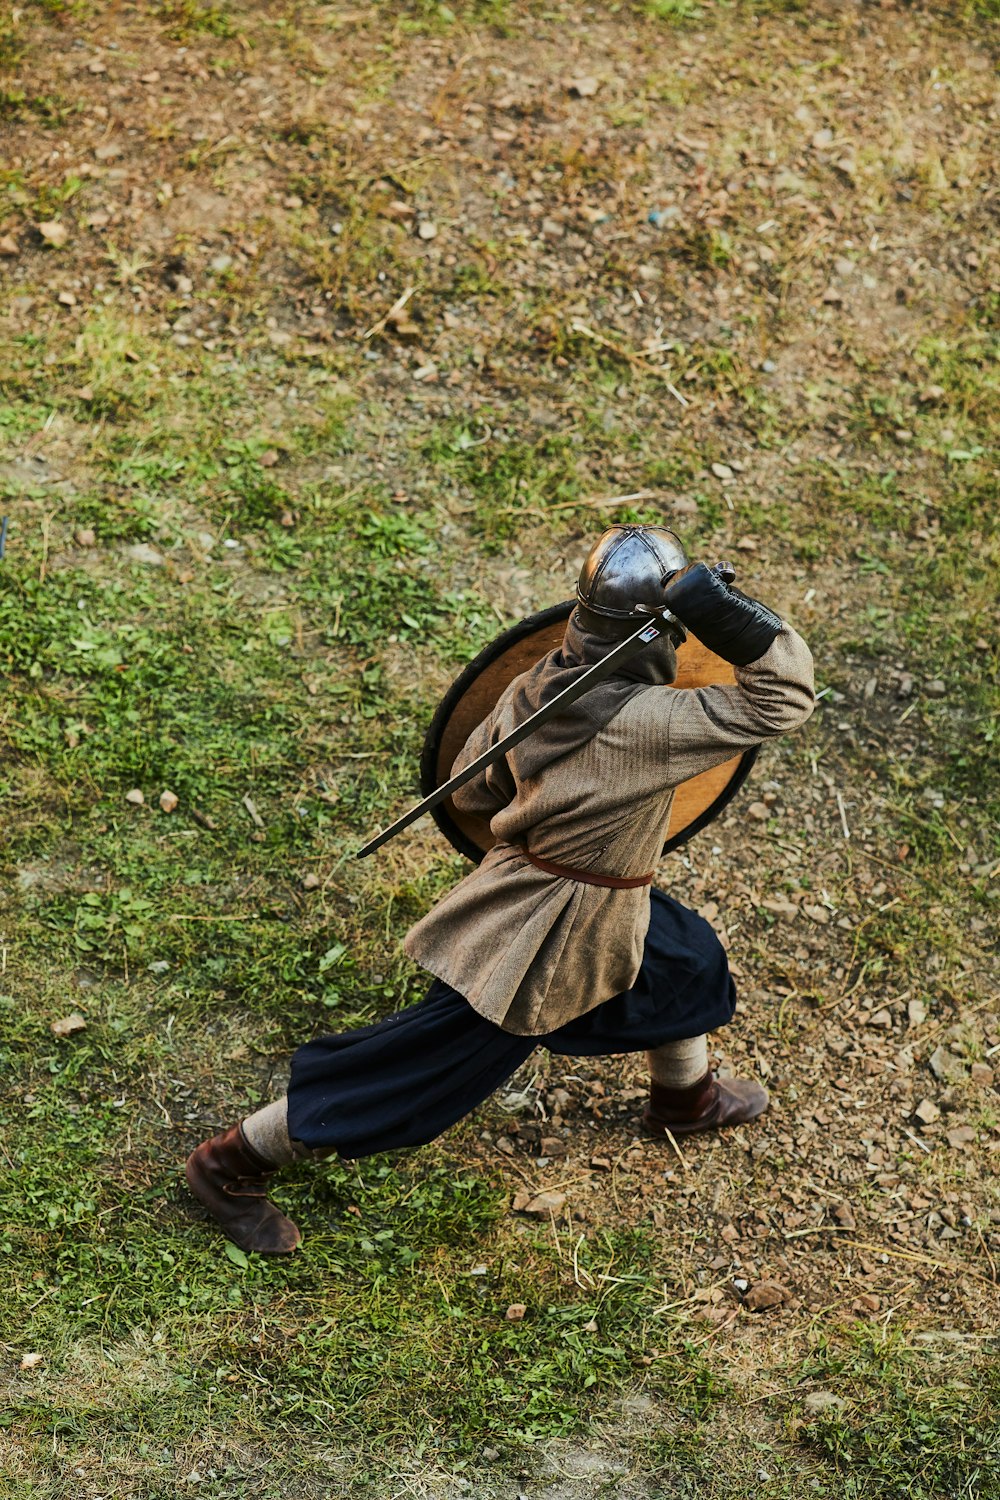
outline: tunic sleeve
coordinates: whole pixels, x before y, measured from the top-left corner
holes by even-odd
[[[787,623],[764,655],[751,664],[735,669],[736,683],[689,690],[665,690],[669,697],[655,708],[660,721],[657,737],[660,763],[668,761],[670,782],[676,785],[728,759],[740,751],[794,729],[806,721],[815,707],[813,664],[808,646]],[[647,704],[660,693],[656,690],[643,696],[643,705]]]
[[[476,815],[490,818],[509,803],[515,795],[516,787],[505,760],[501,759],[498,763],[481,773],[455,792],[452,799],[456,808],[467,815]],[[457,774],[486,751],[500,736],[496,710],[473,731],[452,766],[451,775]]]

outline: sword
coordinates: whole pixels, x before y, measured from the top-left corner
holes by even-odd
[[[591,667],[546,705],[527,718],[504,738],[396,820],[357,851],[355,858],[365,858],[496,762],[510,749],[523,741],[609,676],[653,641],[669,633],[679,645],[687,637],[684,627],[668,609],[637,606],[639,610],[650,615],[650,620],[621,642],[601,661]]]

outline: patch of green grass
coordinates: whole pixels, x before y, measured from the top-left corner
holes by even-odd
[[[846,1500],[877,1494],[888,1500],[937,1500],[942,1495],[995,1496],[1000,1465],[1000,1371],[989,1354],[960,1361],[929,1346],[921,1352],[900,1337],[864,1329],[847,1349],[821,1348],[806,1369],[811,1378],[834,1387],[847,1402],[841,1410],[800,1427],[799,1439],[825,1456],[836,1471]]]
[[[647,14],[656,20],[677,26],[696,23],[702,20],[705,14],[704,7],[695,0],[644,0],[644,8]]]
[[[167,24],[168,35],[182,41],[204,35],[225,39],[235,36],[239,28],[230,11],[223,5],[202,6],[197,0],[159,0],[155,10],[156,16]]]
[[[72,108],[56,95],[42,94],[30,94],[22,89],[0,89],[0,115],[10,120],[30,116],[49,126],[59,126],[65,124]]]

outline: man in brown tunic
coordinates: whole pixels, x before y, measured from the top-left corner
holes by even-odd
[[[479,1104],[540,1045],[573,1056],[645,1050],[652,1087],[642,1123],[653,1134],[678,1136],[754,1119],[767,1107],[767,1094],[756,1082],[717,1078],[708,1068],[706,1033],[731,1020],[736,996],[722,947],[706,922],[651,885],[675,787],[695,775],[805,721],[814,705],[811,655],[801,638],[766,607],[742,596],[703,563],[690,566],[675,536],[659,527],[614,527],[593,546],[580,576],[578,603],[561,646],[511,684],[490,716],[471,735],[453,769],[468,765],[629,635],[650,609],[666,607],[709,648],[734,665],[736,684],[676,691],[674,642],[665,635],[454,794],[456,805],[489,818],[496,843],[479,866],[408,933],[405,950],[435,977],[426,1000],[371,1027],[306,1043],[293,1057],[289,1094],[197,1148],[186,1164],[190,1188],[242,1248],[276,1255],[296,1248],[299,1231],[266,1197],[269,1178],[278,1167],[304,1157],[355,1156],[427,1142]]]

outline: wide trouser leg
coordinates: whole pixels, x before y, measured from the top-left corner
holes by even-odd
[[[348,1159],[429,1143],[477,1107],[522,1065],[541,1038],[510,1034],[478,1014],[461,994],[436,979],[424,1000],[378,1024],[336,1036],[321,1037],[301,1047],[293,1056],[288,1098],[287,1132],[295,1147],[329,1149]]]

